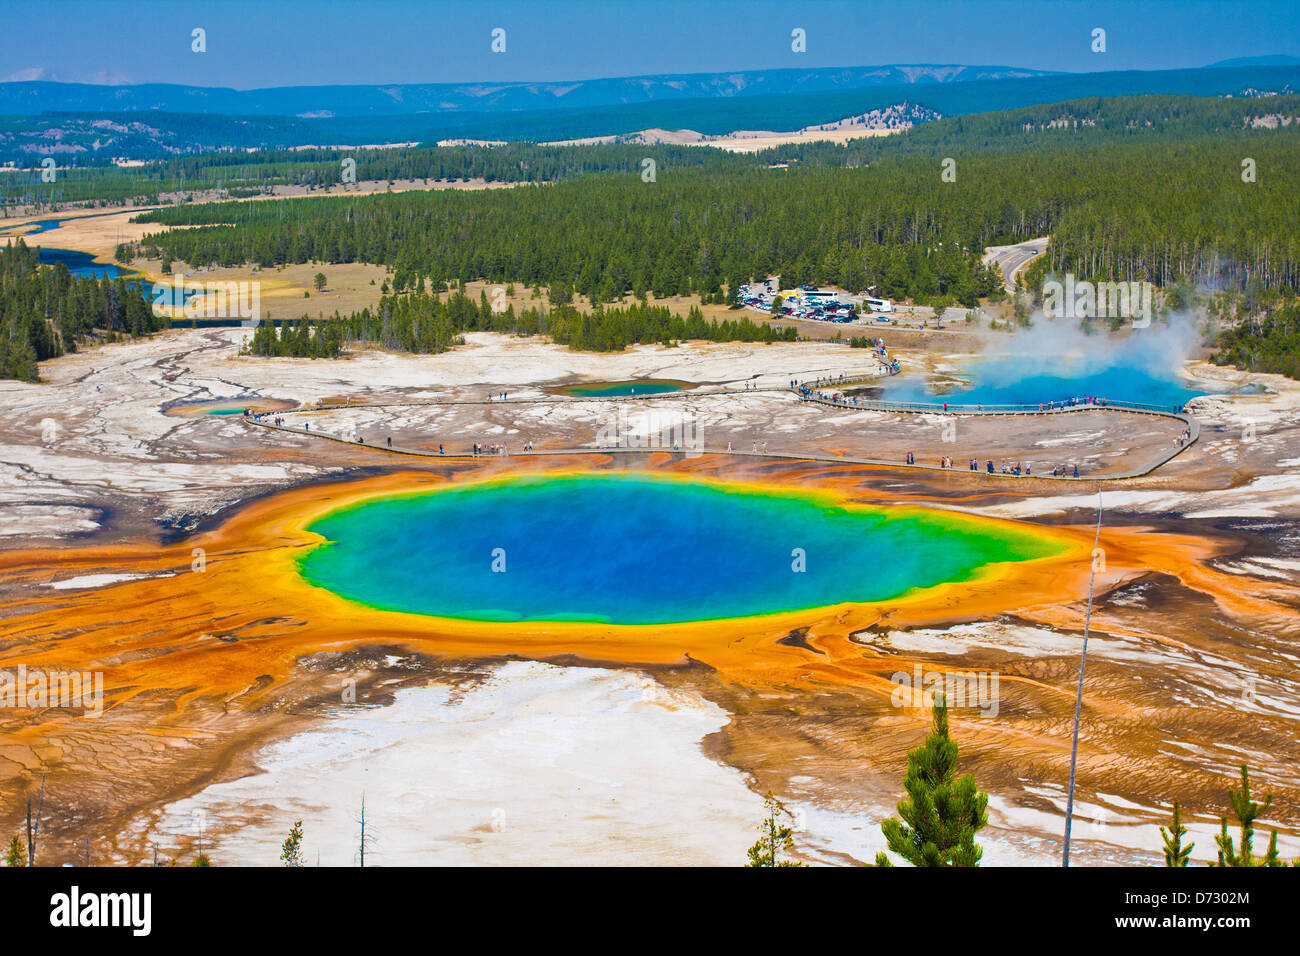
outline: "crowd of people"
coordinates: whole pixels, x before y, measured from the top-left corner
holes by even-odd
[[[1039,411],[1051,411],[1060,409],[1091,405],[1102,407],[1107,406],[1107,401],[1104,397],[1090,396],[1082,396],[1059,401],[1051,401],[1039,404]]]
[[[986,460],[985,468],[988,474],[1032,477],[1032,464],[1027,462],[1011,462],[1003,460],[996,467],[993,460]],[[1055,466],[1051,473],[1053,477],[1079,477],[1078,464],[1071,467],[1063,466]],[[954,468],[952,456],[943,456],[938,461],[938,467],[946,469]],[[979,472],[981,468],[979,459],[971,458],[967,463],[969,472]],[[910,451],[905,454],[904,464],[916,465],[915,453]]]
[[[246,407],[243,411],[243,416],[257,422],[264,422],[279,426],[283,426],[285,422],[284,416],[275,414],[268,412],[259,412]]]
[[[826,383],[821,381],[810,384],[802,384],[794,381],[791,386],[801,398],[806,400],[813,399],[831,402],[847,406],[856,406],[860,404],[857,396],[849,396],[842,392],[826,392],[817,390]]]

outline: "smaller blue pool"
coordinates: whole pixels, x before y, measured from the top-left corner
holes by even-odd
[[[641,379],[623,381],[588,383],[563,387],[562,393],[576,397],[619,397],[670,393],[691,387],[690,383],[670,380]]]

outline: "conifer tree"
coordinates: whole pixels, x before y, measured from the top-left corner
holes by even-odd
[[[8,867],[23,867],[27,866],[26,849],[16,834],[11,839],[7,849],[5,864]]]
[[[301,846],[303,834],[302,827],[302,821],[297,821],[292,827],[288,836],[282,845],[282,852],[279,858],[286,867],[300,867],[304,865]]]
[[[807,865],[800,862],[788,859],[782,859],[782,854],[789,854],[794,848],[793,829],[789,826],[783,825],[780,819],[782,815],[793,817],[790,813],[774,795],[768,794],[764,801],[765,816],[756,827],[762,836],[748,851],[749,862],[746,867],[798,867]]]
[[[947,706],[942,694],[936,694],[934,705],[932,730],[924,745],[910,752],[904,786],[907,796],[896,805],[901,822],[893,818],[883,821],[882,828],[890,850],[915,866],[978,866],[983,850],[974,840],[976,832],[987,824],[987,793],[978,790],[972,775],[954,776],[959,746],[949,738]],[[877,855],[876,866],[893,865],[883,850]]]
[[[1169,867],[1188,867],[1190,854],[1195,844],[1190,842],[1185,847],[1182,843],[1182,838],[1187,832],[1181,821],[1180,804],[1175,800],[1173,807],[1172,821],[1168,830],[1161,826],[1160,831],[1164,845],[1165,865]]]
[[[1228,831],[1228,819],[1226,815],[1221,818],[1221,834],[1215,837],[1219,850],[1217,867],[1240,867],[1283,866],[1277,847],[1277,831],[1273,830],[1268,847],[1263,857],[1255,858],[1253,851],[1254,826],[1256,820],[1268,810],[1272,802],[1272,794],[1267,794],[1262,804],[1251,799],[1247,765],[1241,765],[1241,790],[1229,788],[1228,792],[1230,804],[1240,826],[1240,843],[1236,846]]]

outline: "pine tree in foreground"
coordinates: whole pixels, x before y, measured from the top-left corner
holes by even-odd
[[[1173,806],[1172,822],[1168,830],[1161,826],[1160,831],[1164,845],[1165,865],[1169,867],[1188,867],[1190,853],[1196,844],[1190,843],[1184,846],[1181,839],[1189,831],[1182,825],[1180,806],[1176,800]]]
[[[302,821],[297,821],[292,827],[288,836],[282,845],[281,862],[287,867],[300,867],[304,865],[301,846],[303,834],[302,827]]]
[[[799,867],[807,864],[788,859],[782,859],[780,855],[792,852],[794,844],[792,828],[781,823],[780,817],[784,815],[793,819],[792,815],[774,795],[768,794],[764,799],[765,818],[756,826],[762,836],[748,851],[749,862],[746,867]]]
[[[910,751],[904,787],[908,796],[896,805],[901,821],[892,818],[881,822],[889,849],[914,866],[978,866],[983,850],[974,841],[975,833],[987,824],[987,793],[978,790],[972,775],[954,776],[959,746],[949,738],[947,706],[942,694],[935,696],[932,729],[923,746]],[[876,857],[876,866],[892,866],[889,857],[882,851]]]
[[[1272,794],[1267,794],[1262,804],[1251,799],[1247,765],[1241,765],[1241,790],[1228,788],[1229,801],[1240,826],[1240,845],[1236,846],[1228,831],[1228,819],[1226,815],[1221,818],[1221,833],[1215,839],[1219,848],[1217,865],[1221,867],[1272,867],[1285,865],[1279,857],[1277,846],[1277,831],[1273,830],[1265,855],[1258,859],[1253,852],[1254,824],[1257,819],[1267,812],[1272,802]]]
[[[6,851],[5,865],[8,867],[27,867],[26,850],[24,846],[17,835],[13,835]]]

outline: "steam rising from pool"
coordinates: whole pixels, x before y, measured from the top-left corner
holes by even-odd
[[[1183,366],[1195,352],[1200,336],[1191,317],[1176,316],[1167,322],[1154,320],[1148,328],[1127,330],[1123,335],[1112,335],[1095,322],[1089,327],[1075,319],[1054,319],[1037,314],[1032,325],[1008,334],[989,331],[978,335],[979,355],[963,366],[957,376],[963,382],[944,383],[926,382],[919,376],[904,376],[888,384],[885,393],[886,400],[990,405],[1059,402],[1088,396],[1174,408],[1211,389],[1185,377]]]

